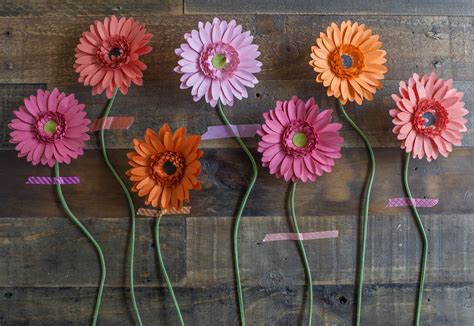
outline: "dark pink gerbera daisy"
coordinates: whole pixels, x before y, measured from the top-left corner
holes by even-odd
[[[9,127],[12,131],[10,142],[16,145],[19,157],[25,157],[34,165],[40,164],[52,166],[57,162],[70,164],[71,158],[76,159],[79,155],[83,155],[84,142],[90,139],[87,133],[90,122],[86,117],[83,104],[79,104],[73,94],[67,95],[56,88],[51,92],[39,89],[36,94],[24,99],[24,105],[14,112],[16,118],[10,122]]]
[[[278,179],[283,176],[286,181],[316,181],[316,176],[320,176],[325,172],[331,172],[336,160],[341,157],[340,145],[343,141],[338,132],[343,125],[336,123],[331,123],[332,110],[325,110],[320,112],[312,97],[306,103],[294,95],[290,101],[276,101],[276,108],[264,114],[265,122],[257,133],[262,137],[257,150],[263,154],[262,160],[263,166],[268,166],[271,174],[275,174]]]

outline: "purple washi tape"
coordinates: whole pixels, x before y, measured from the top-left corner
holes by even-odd
[[[386,207],[402,207],[406,206],[425,207],[433,207],[437,205],[439,201],[439,199],[435,198],[415,198],[411,199],[407,198],[389,198],[388,203]]]
[[[26,184],[44,185],[57,184],[63,184],[67,185],[72,184],[79,184],[81,179],[77,176],[65,177],[47,177],[35,176],[31,176],[27,178]]]
[[[236,136],[244,138],[250,137],[254,137],[256,133],[262,126],[258,124],[249,124],[247,125],[229,125],[209,126],[206,131],[201,137],[202,140],[206,140],[215,139],[225,138],[236,137]]]

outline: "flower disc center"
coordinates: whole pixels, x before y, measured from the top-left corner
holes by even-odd
[[[434,125],[436,122],[436,117],[434,113],[430,112],[424,112],[422,116],[425,120],[424,126],[428,127]]]
[[[44,132],[51,134],[54,134],[56,131],[58,126],[57,122],[53,120],[50,120],[46,122],[43,128]]]
[[[352,57],[346,54],[342,54],[344,55],[341,55],[342,64],[345,69],[348,69],[352,67],[353,62]]]
[[[211,61],[214,68],[219,69],[221,69],[225,67],[227,63],[227,59],[225,55],[221,54],[217,54],[215,55],[214,55]]]
[[[170,161],[166,161],[163,165],[163,171],[168,175],[172,175],[176,172],[177,168],[174,163]]]
[[[118,57],[121,55],[121,49],[117,47],[113,48],[109,51],[109,58],[113,57],[111,56]]]
[[[293,143],[296,147],[301,148],[305,147],[308,142],[308,139],[305,133],[301,132],[298,132],[294,134],[292,140]]]

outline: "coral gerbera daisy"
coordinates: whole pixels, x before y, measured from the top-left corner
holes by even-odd
[[[84,105],[78,103],[73,94],[67,95],[56,88],[51,92],[39,89],[36,94],[24,99],[24,106],[13,112],[17,117],[10,122],[9,127],[12,131],[10,142],[16,145],[19,157],[26,157],[34,166],[40,163],[52,167],[55,162],[70,164],[71,158],[76,159],[79,155],[83,155],[84,142],[90,139],[88,133],[90,120],[86,118],[86,112],[84,112]]]
[[[356,101],[360,106],[364,98],[371,101],[376,90],[382,87],[381,81],[388,69],[384,66],[386,51],[380,49],[382,45],[378,35],[372,35],[372,31],[363,24],[354,23],[347,21],[341,24],[341,28],[334,23],[328,28],[326,34],[321,32],[316,45],[311,47],[311,59],[310,64],[318,74],[315,80],[327,87],[327,96],[334,96],[344,104],[348,101]]]
[[[181,57],[175,71],[184,75],[180,79],[182,89],[192,88],[191,93],[196,102],[204,96],[207,103],[215,107],[219,99],[225,105],[233,106],[234,97],[240,99],[248,97],[246,87],[252,87],[259,82],[252,74],[260,72],[262,64],[256,59],[260,54],[257,45],[252,44],[253,38],[249,31],[242,33],[242,26],[237,24],[235,20],[228,22],[215,18],[213,22],[199,23],[198,30],[193,30],[185,35],[186,43],[182,44],[180,48],[176,49],[176,54]]]
[[[408,153],[412,152],[413,158],[417,157],[421,159],[426,155],[428,161],[438,158],[438,153],[446,157],[452,150],[452,144],[460,146],[463,133],[467,131],[466,125],[467,120],[463,117],[469,113],[461,100],[464,94],[453,88],[451,80],[438,79],[434,71],[430,76],[425,75],[421,78],[415,73],[406,85],[405,81],[400,82],[400,95],[395,94],[391,95],[398,107],[389,111],[395,125],[393,132],[398,135],[398,139],[403,141],[401,147]]]
[[[145,203],[154,207],[160,205],[161,209],[176,208],[182,208],[183,201],[189,201],[189,189],[201,190],[201,186],[197,178],[201,171],[201,165],[199,159],[204,153],[198,148],[201,137],[197,135],[191,135],[187,137],[185,129],[181,127],[173,133],[165,123],[156,134],[150,129],[146,129],[145,140],[134,139],[135,151],[128,153],[129,163],[132,167],[126,173],[134,183],[131,191],[138,192],[139,197],[146,197]]]
[[[149,53],[152,49],[148,44],[152,34],[146,33],[145,26],[137,22],[132,18],[127,19],[123,17],[119,19],[115,16],[104,18],[104,21],[96,21],[90,26],[90,30],[83,33],[79,44],[75,47],[76,57],[74,68],[80,75],[78,81],[87,86],[92,86],[92,95],[100,94],[105,90],[106,94],[109,99],[113,96],[114,91],[119,88],[122,94],[126,94],[132,82],[137,85],[142,85],[143,70],[148,67],[138,58],[142,55]]]
[[[278,179],[283,176],[286,181],[316,181],[316,176],[320,176],[325,172],[331,172],[336,160],[341,157],[340,145],[343,141],[338,132],[342,125],[338,123],[331,123],[332,110],[325,110],[320,112],[312,97],[306,102],[293,96],[290,101],[276,101],[276,108],[264,114],[265,121],[258,133],[262,138],[258,146],[258,151],[263,154],[262,160],[263,166],[268,166],[271,174],[275,174]]]

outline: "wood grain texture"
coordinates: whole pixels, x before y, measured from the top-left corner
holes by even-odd
[[[389,71],[385,79],[406,80],[415,72],[428,73],[434,70],[442,77],[464,80],[474,80],[473,60],[474,60],[471,36],[474,32],[471,17],[459,17],[437,16],[432,17],[396,16],[290,16],[284,17],[284,22],[278,21],[269,25],[266,17],[257,15],[244,15],[236,17],[238,21],[255,36],[254,42],[260,46],[262,66],[262,72],[256,77],[262,80],[313,80],[315,75],[308,63],[310,59],[310,47],[321,32],[334,21],[339,22],[349,19],[367,24],[379,35],[387,52],[388,66]],[[51,86],[67,83],[76,84],[77,76],[73,69],[74,57],[74,49],[83,31],[87,30],[93,21],[90,17],[76,17],[72,20],[66,20],[60,17],[49,17],[45,19],[40,17],[12,18],[0,18],[0,56],[1,68],[0,83],[47,83]],[[178,59],[174,51],[183,41],[183,34],[197,27],[197,22],[211,20],[213,16],[195,16],[190,16],[134,17],[147,25],[147,30],[155,35],[151,42],[154,51],[143,59],[149,68],[144,75],[145,84],[158,80],[179,80],[178,74],[173,71]],[[222,15],[222,19],[235,19],[230,15]]]
[[[456,15],[474,16],[474,9],[472,1],[468,0],[454,0],[447,2],[432,0],[423,1],[407,0],[402,0],[398,1],[392,0],[368,1],[360,0],[342,0],[338,1],[324,0],[282,0],[248,1],[243,0],[233,1],[227,0],[223,1],[217,0],[185,0],[185,14],[206,13],[252,13],[256,12],[260,13],[277,14],[289,13],[310,14],[345,14],[384,15],[388,14],[397,15]]]
[[[126,96],[118,96],[110,115],[121,116],[131,116],[135,118],[133,125],[127,130],[114,130],[106,132],[107,148],[132,148],[133,138],[143,138],[146,128],[159,129],[165,121],[173,128],[186,127],[190,133],[203,134],[209,126],[222,124],[215,110],[203,101],[195,103],[187,90],[179,90],[179,83],[174,81],[158,81],[130,91]],[[344,139],[343,147],[363,147],[364,145],[357,134],[347,124],[340,115],[335,98],[327,98],[323,86],[312,81],[270,81],[264,80],[249,92],[249,99],[237,102],[234,107],[227,107],[225,111],[232,123],[241,124],[263,123],[262,113],[274,108],[276,100],[287,100],[296,93],[302,99],[313,97],[322,109],[332,108],[334,120],[344,124],[340,134]],[[392,132],[393,125],[388,112],[395,105],[390,95],[398,93],[399,81],[385,81],[383,89],[378,92],[373,102],[364,103],[363,108],[350,103],[346,107],[348,112],[354,120],[366,133],[372,145],[378,147],[400,147],[400,142]],[[9,135],[8,123],[13,117],[13,111],[23,104],[23,98],[31,94],[36,94],[36,90],[41,84],[24,85],[8,84],[0,88],[0,98],[4,98],[0,105],[1,122],[0,136],[3,141],[0,145],[0,149],[14,149],[13,145],[8,143]],[[90,90],[80,85],[67,85],[59,88],[66,93],[74,93],[80,102],[85,104],[89,119],[94,119],[100,117],[107,102],[105,96],[90,96]],[[460,91],[465,93],[464,99],[467,108],[474,107],[474,81],[454,81],[455,87]],[[232,139],[202,141],[203,148],[237,148],[238,144]],[[474,115],[465,116],[468,120],[468,131],[464,133],[463,146],[474,146]],[[86,144],[87,149],[98,149],[97,133],[93,133],[91,141]],[[245,139],[249,146],[256,148],[259,137]]]
[[[410,180],[413,196],[441,198],[438,206],[420,211],[423,215],[446,214],[471,214],[474,208],[472,188],[474,176],[471,172],[474,153],[474,149],[459,148],[446,159],[440,159],[431,164],[423,160],[413,160],[411,164]],[[314,183],[302,184],[298,190],[298,215],[315,216],[359,215],[359,201],[367,172],[367,154],[364,148],[342,150],[343,158],[337,161],[332,173],[323,175]],[[192,216],[217,217],[233,215],[251,172],[244,154],[239,149],[206,149],[202,160],[203,172],[200,178],[204,190],[191,193]],[[105,166],[100,151],[89,150],[86,155],[66,166],[61,166],[61,176],[78,176],[82,179],[80,185],[64,186],[64,192],[72,210],[80,217],[109,218],[128,217],[127,203],[121,189]],[[3,173],[4,187],[0,187],[0,198],[3,202],[0,217],[56,217],[65,215],[57,202],[53,187],[46,185],[26,185],[26,180],[29,175],[52,176],[51,168],[42,166],[33,168],[23,159],[18,159],[14,151],[3,151],[0,157],[0,169]],[[402,152],[398,149],[377,149],[375,153],[378,168],[374,186],[376,190],[371,199],[371,213],[380,216],[395,216],[409,212],[406,208],[385,208],[390,197],[404,197],[401,178]],[[255,189],[243,216],[285,216],[288,185],[284,181],[276,179],[268,173],[268,169],[260,168]],[[122,176],[127,168],[126,150],[114,150],[109,153],[112,162]],[[135,208],[143,207],[143,200],[134,195]],[[13,197],[11,189],[18,195]],[[23,204],[27,198],[29,205]]]

